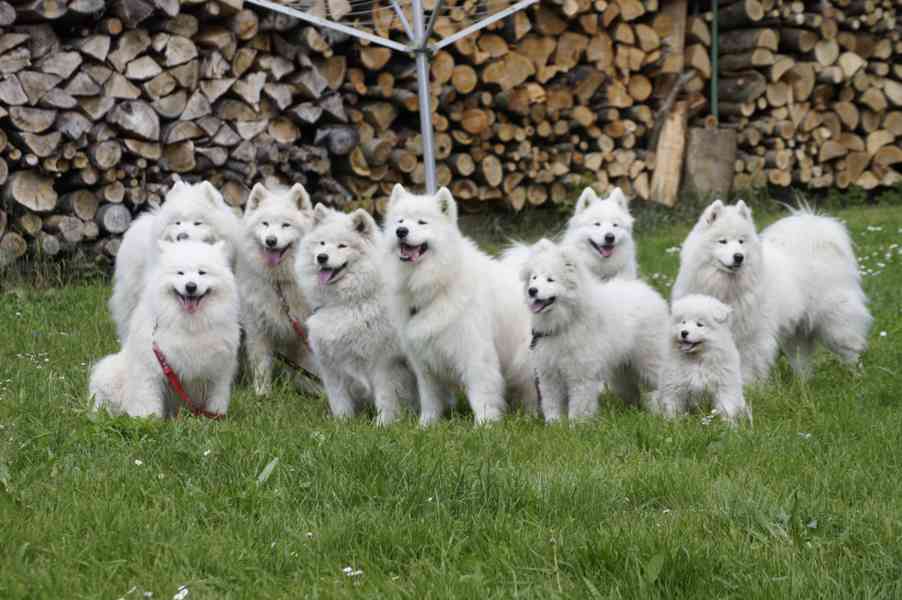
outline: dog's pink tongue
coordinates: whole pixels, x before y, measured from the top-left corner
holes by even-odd
[[[418,257],[419,251],[419,247],[402,245],[400,248],[400,250],[402,257],[412,260],[414,260]]]
[[[545,305],[540,301],[536,300],[532,302],[531,302],[529,306],[530,310],[534,313],[537,313],[541,311],[544,307]]]
[[[318,272],[318,280],[320,285],[324,285],[328,284],[330,280],[333,273],[332,269],[323,269]]]
[[[605,257],[609,257],[613,254],[614,248],[613,246],[603,246],[600,248],[601,254]]]
[[[264,250],[264,257],[267,265],[271,267],[276,266],[281,262],[282,258],[282,254],[281,250]]]

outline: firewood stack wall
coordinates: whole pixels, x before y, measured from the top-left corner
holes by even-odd
[[[380,209],[395,182],[421,188],[425,180],[412,58],[233,0],[0,0],[0,264],[28,254],[62,255],[78,251],[109,258],[116,254],[121,235],[138,212],[159,204],[175,173],[187,180],[210,179],[234,207],[242,206],[253,181],[302,181],[318,201]],[[690,125],[712,125],[707,100],[710,76],[711,17],[678,0],[546,0],[442,50],[432,57],[432,99],[439,181],[471,208],[506,207],[513,210],[569,200],[581,185],[620,186],[637,198],[657,200],[652,174],[670,155],[655,156],[662,126],[676,104]],[[739,130],[735,185],[878,186],[896,182],[902,132],[902,43],[893,0],[840,0],[809,2],[738,0],[719,4],[721,125]],[[325,0],[315,9],[403,41],[404,29],[387,2]],[[436,32],[446,36],[466,26],[487,9],[484,1],[448,0],[449,11],[437,20]]]

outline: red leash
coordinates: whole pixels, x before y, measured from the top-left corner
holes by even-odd
[[[283,310],[288,318],[295,333],[301,340],[303,344],[309,348],[309,344],[306,331],[302,324],[295,318],[291,314],[290,307],[282,291],[280,282],[277,280],[275,284],[275,291],[282,305]]]
[[[204,409],[196,407],[192,402],[189,396],[182,385],[178,376],[169,364],[159,346],[154,342],[152,348],[155,356],[159,364],[171,387],[188,409],[195,416],[202,416],[214,420],[218,420],[223,419],[225,415],[208,411]]]

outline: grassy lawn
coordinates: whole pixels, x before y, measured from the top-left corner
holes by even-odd
[[[859,208],[840,211],[855,237],[876,322],[861,374],[847,372],[825,352],[818,355],[816,376],[807,384],[794,380],[782,359],[770,385],[749,392],[755,426],[734,431],[696,415],[671,423],[608,401],[598,422],[572,429],[515,416],[496,427],[478,429],[462,414],[426,432],[411,419],[386,431],[377,430],[366,418],[339,424],[328,418],[324,399],[299,397],[283,376],[272,399],[256,400],[245,385],[238,386],[225,423],[186,418],[164,423],[91,416],[86,390],[88,364],[117,348],[106,306],[109,288],[99,283],[40,290],[6,286],[0,302],[0,598],[171,598],[185,585],[189,598],[401,597],[752,598],[902,598],[902,317],[902,208]],[[647,279],[666,293],[678,267],[675,251],[689,226],[675,226],[642,234],[640,264]]]

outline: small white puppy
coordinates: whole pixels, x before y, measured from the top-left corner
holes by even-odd
[[[416,396],[416,380],[406,361],[394,323],[389,318],[380,267],[381,254],[379,246],[381,232],[370,214],[361,208],[348,215],[319,205],[314,210],[314,228],[303,240],[297,264],[298,277],[303,293],[315,310],[307,321],[311,346],[317,358],[332,414],[337,417],[352,417],[362,402],[371,402],[377,407],[377,424],[386,425],[400,418],[403,405],[414,406]]]
[[[564,234],[563,243],[574,246],[593,274],[602,280],[618,277],[634,280],[637,276],[636,249],[632,231],[634,220],[629,211],[627,198],[619,187],[613,189],[609,195],[603,199],[598,196],[593,188],[587,186],[577,201],[574,212]]]
[[[132,320],[127,340],[119,353],[105,357],[92,369],[89,390],[95,401],[95,409],[105,408],[111,413],[141,417],[146,416],[171,417],[186,407],[172,388],[155,353],[156,347],[178,377],[194,408],[213,416],[224,415],[228,409],[232,382],[237,369],[237,357],[240,335],[238,320],[238,293],[229,264],[229,251],[223,241],[212,245],[199,242],[186,241],[181,243],[158,242],[160,253],[157,265],[148,275],[143,293]]]
[[[638,405],[640,401],[640,385],[656,388],[659,372],[665,358],[668,323],[667,304],[660,295],[642,281],[616,278],[604,283],[589,274],[576,249],[567,245],[556,245],[547,239],[537,242],[521,273],[527,303],[532,315],[533,338],[530,357],[538,379],[543,412],[547,422],[557,421],[567,414],[572,421],[593,417],[598,411],[598,397],[605,384],[628,404]]]
[[[664,414],[671,417],[697,407],[708,401],[721,417],[733,424],[740,418],[748,418],[751,422],[751,413],[743,397],[740,357],[730,329],[731,308],[711,296],[699,295],[688,295],[674,302],[671,313],[670,358],[663,370],[657,395],[658,405]]]

